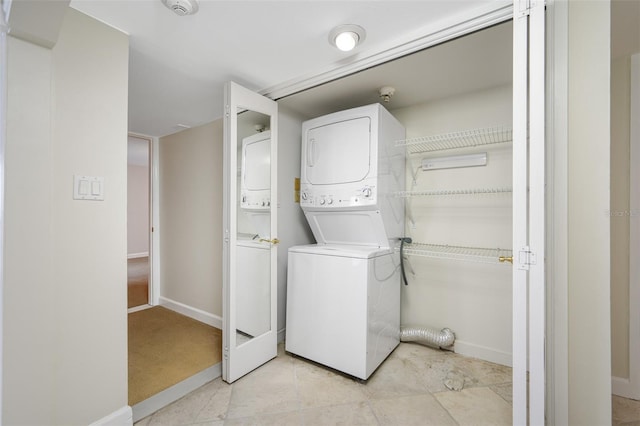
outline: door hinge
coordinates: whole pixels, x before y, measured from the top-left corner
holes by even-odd
[[[531,4],[531,0],[518,0],[515,2],[517,8],[516,13],[517,17],[522,17],[527,16],[530,14]]]
[[[523,270],[529,270],[531,265],[537,264],[537,257],[536,253],[531,251],[529,246],[525,246],[518,251],[517,263],[518,269]]]
[[[533,8],[540,7],[546,7],[546,0],[516,0],[516,17],[522,17],[529,16]]]
[[[225,106],[225,116],[228,117],[229,117],[230,113],[230,107],[227,103]]]

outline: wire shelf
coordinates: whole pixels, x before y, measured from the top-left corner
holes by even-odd
[[[409,154],[446,150],[502,143],[512,141],[512,128],[493,127],[495,128],[489,128],[469,130],[445,134],[414,138],[396,141],[396,146],[404,146]]]
[[[503,188],[487,188],[453,189],[430,190],[418,191],[402,191],[395,193],[395,196],[401,198],[407,198],[419,196],[448,196],[471,195],[498,194],[511,193],[513,188],[505,187]]]
[[[403,251],[406,255],[455,260],[470,262],[495,264],[496,263],[512,263],[512,250],[507,249],[493,248],[465,247],[461,246],[441,245],[421,243],[406,244]]]

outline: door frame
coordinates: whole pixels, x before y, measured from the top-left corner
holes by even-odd
[[[630,154],[629,207],[630,211],[628,212],[630,237],[629,246],[629,259],[637,259],[640,255],[640,224],[637,219],[640,214],[640,109],[640,52],[631,56],[630,71],[630,128],[629,142]],[[640,267],[637,262],[629,261],[629,374],[629,378],[612,377],[612,390],[614,394],[628,398],[640,399]]]
[[[10,1],[2,0],[0,3],[0,384],[3,383],[3,372],[2,368],[3,362],[3,323],[4,283],[4,213],[5,209],[4,200],[5,178],[5,153],[7,122],[7,89],[8,91],[7,76],[8,69],[7,60],[7,37],[9,29],[7,20],[10,7]],[[0,413],[2,413],[3,403],[3,393],[0,385]]]
[[[148,208],[149,224],[148,235],[149,259],[148,305],[153,306],[159,305],[160,291],[160,240],[159,217],[159,151],[158,146],[159,142],[158,138],[132,132],[128,132],[128,136],[137,139],[147,141],[149,147],[148,164],[149,204]],[[147,307],[142,307],[135,307],[130,309],[129,312],[133,312]]]

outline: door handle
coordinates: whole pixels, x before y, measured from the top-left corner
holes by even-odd
[[[268,239],[264,239],[260,238],[259,241],[260,242],[266,242],[270,243],[274,245],[278,244],[280,242],[278,238]]]

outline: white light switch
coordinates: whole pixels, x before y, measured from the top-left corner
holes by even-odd
[[[104,177],[87,176],[79,175],[74,175],[74,190],[73,199],[78,200],[91,200],[104,201]]]

